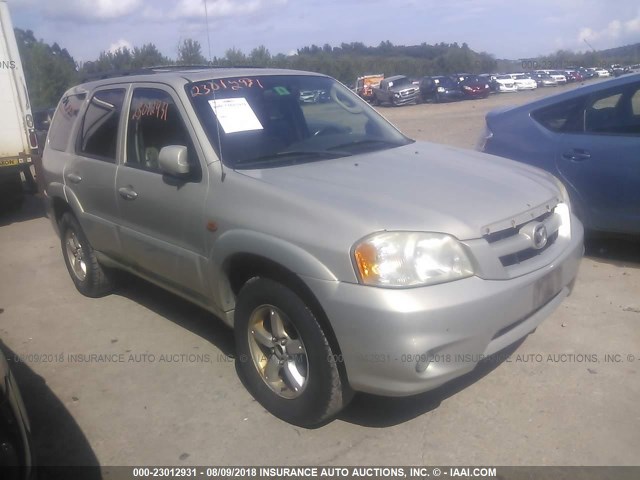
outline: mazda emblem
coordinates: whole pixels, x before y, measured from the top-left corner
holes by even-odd
[[[547,230],[545,224],[539,223],[534,227],[532,238],[533,248],[538,249],[542,249],[547,243],[548,239],[548,235]]]

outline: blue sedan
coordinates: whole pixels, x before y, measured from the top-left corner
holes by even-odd
[[[569,192],[574,210],[589,230],[634,234],[640,234],[640,73],[582,87],[517,107],[490,112],[486,117],[487,130],[483,136],[481,148],[484,152],[505,157],[544,169],[560,178]]]

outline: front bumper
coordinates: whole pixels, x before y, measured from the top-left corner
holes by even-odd
[[[416,92],[405,95],[397,96],[393,95],[392,100],[395,105],[403,105],[407,104],[414,103],[417,101],[419,94],[418,90]]]
[[[464,93],[461,91],[451,90],[447,90],[444,92],[439,92],[440,95],[444,98],[448,100],[458,100],[464,97]]]
[[[331,323],[342,353],[337,360],[344,362],[349,382],[353,390],[382,395],[405,396],[431,390],[474,369],[480,360],[503,349],[529,334],[570,294],[583,252],[583,228],[579,221],[573,218],[571,239],[566,249],[546,267],[510,280],[486,280],[476,277],[433,286],[409,289],[387,289],[307,278],[305,280],[320,301]]]

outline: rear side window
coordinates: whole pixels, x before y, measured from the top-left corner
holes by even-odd
[[[640,89],[638,89],[633,95],[631,99],[632,116],[633,115],[637,117],[640,117]]]
[[[83,121],[80,142],[79,151],[88,156],[115,163],[119,121],[125,94],[125,89],[100,90],[92,97],[87,108]]]
[[[70,95],[63,98],[59,105],[52,124],[48,134],[49,144],[50,148],[59,151],[65,151],[67,147],[72,128],[78,116],[80,108],[86,97],[85,93],[80,95]]]
[[[546,107],[536,111],[531,114],[532,118],[546,128],[554,132],[561,133],[574,133],[583,131],[583,109],[585,101],[585,97],[581,97]]]
[[[588,103],[585,113],[585,130],[592,133],[610,135],[627,135],[636,136],[640,135],[640,116],[636,113],[638,108],[637,101],[640,85],[636,84],[608,90],[592,97]]]

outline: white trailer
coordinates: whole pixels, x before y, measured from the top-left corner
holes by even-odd
[[[35,185],[32,168],[34,158],[38,153],[37,139],[21,60],[6,0],[0,0],[0,194],[21,198],[23,190],[23,181],[27,183],[27,188],[34,189]]]

